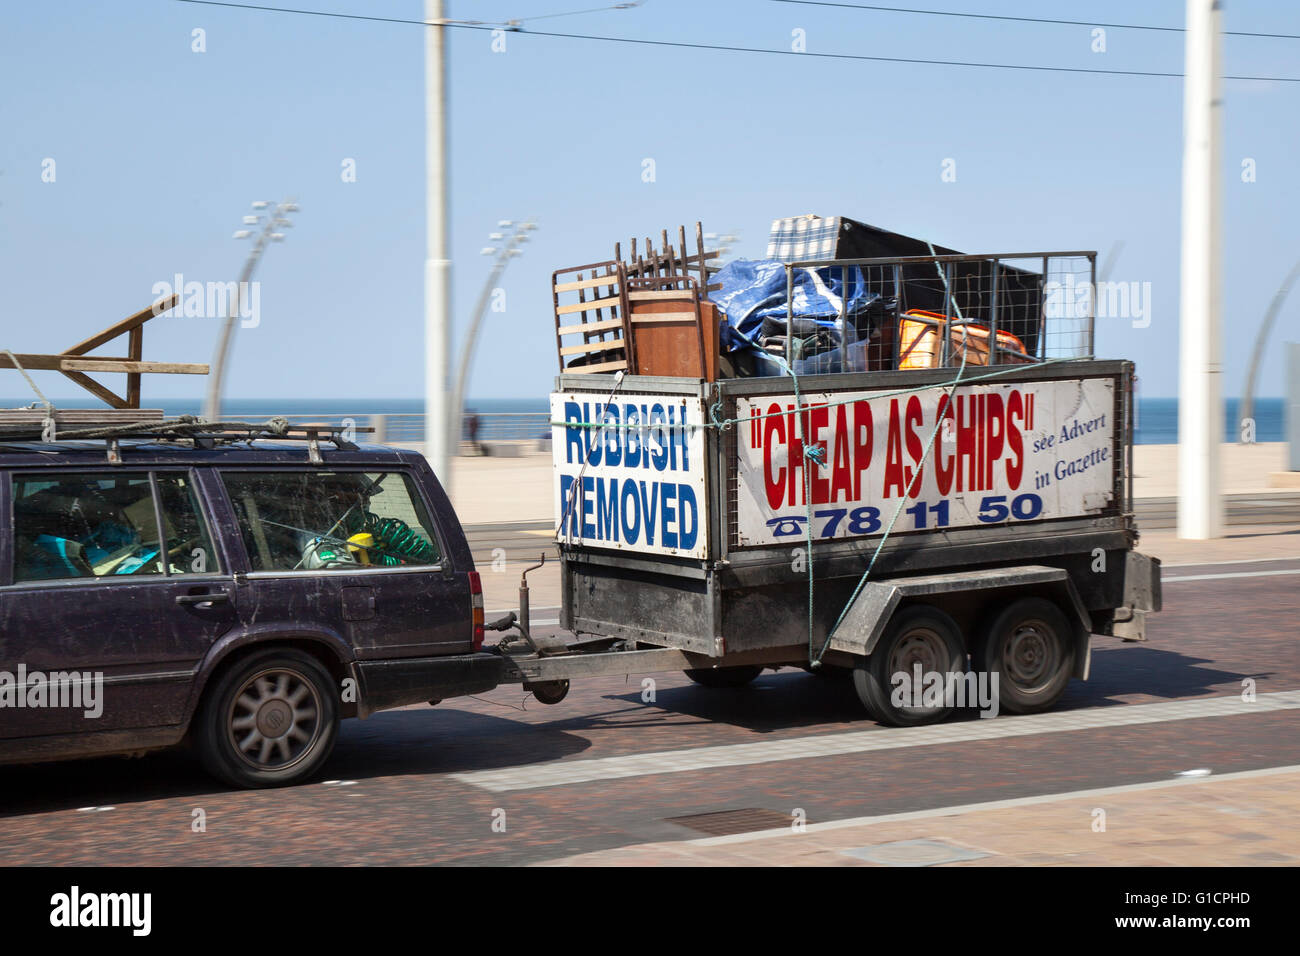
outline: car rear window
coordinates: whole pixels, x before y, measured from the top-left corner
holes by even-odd
[[[259,472],[227,471],[221,474],[237,517],[252,571],[355,570],[368,567],[431,566],[439,563],[441,555],[429,518],[408,474],[388,472]]]
[[[175,575],[218,571],[218,563],[190,476],[168,473],[138,473],[112,472],[45,473],[14,478],[13,524],[14,532],[14,582],[78,578],[119,578],[123,576]],[[162,515],[164,531],[159,535],[158,514]]]

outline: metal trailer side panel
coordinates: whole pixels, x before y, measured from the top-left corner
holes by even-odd
[[[564,606],[562,626],[576,633],[596,634],[699,653],[714,657],[722,653],[721,643],[715,637],[718,633],[718,597],[712,576],[702,577],[656,573],[630,566],[624,562],[585,562],[566,555],[562,560],[562,599]]]
[[[784,544],[735,548],[736,428],[708,431],[709,560],[698,561],[583,547],[561,548],[565,606],[561,621],[569,630],[613,636],[710,655],[749,653],[808,645],[807,573]],[[896,534],[886,541],[873,572],[873,580],[969,570],[986,571],[1031,564],[1062,569],[1092,619],[1092,630],[1109,634],[1112,609],[1125,604],[1124,567],[1138,536],[1132,520],[1129,457],[1131,437],[1131,362],[1077,362],[1019,368],[1001,379],[1009,383],[1113,377],[1116,381],[1113,446],[1114,495],[1102,513],[1056,519]],[[815,581],[811,642],[818,649],[852,593],[879,540],[878,536],[815,542],[811,559]],[[951,380],[951,369],[803,377],[800,393],[892,389],[939,384]],[[722,402],[722,416],[733,417],[738,396],[789,393],[788,378],[726,380],[717,384],[704,403]],[[556,389],[607,394],[615,383],[614,376],[561,375]],[[696,380],[628,379],[636,384],[629,392],[699,394]],[[969,624],[986,610],[977,598],[945,598]]]

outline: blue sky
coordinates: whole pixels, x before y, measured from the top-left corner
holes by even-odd
[[[491,260],[478,254],[499,218],[537,217],[536,237],[505,274],[506,312],[490,314],[469,387],[472,397],[545,395],[556,371],[548,281],[552,269],[609,257],[613,242],[703,220],[706,230],[739,233],[738,254],[762,256],[771,219],[807,213],[845,215],[973,253],[1039,249],[1122,249],[1110,278],[1151,284],[1151,325],[1139,330],[1119,318],[1098,322],[1098,355],[1136,360],[1144,396],[1176,395],[1182,80],[877,63],[628,45],[510,33],[500,54],[486,31],[450,30],[452,201],[456,348]],[[424,126],[422,27],[198,6],[173,0],[5,2],[0,36],[0,348],[55,352],[149,303],[157,281],[233,279],[247,248],[230,237],[252,200],[296,196],[302,208],[285,243],[271,246],[261,266],[261,325],[237,333],[228,397],[417,397],[423,394]],[[1182,71],[1182,34],[1107,29],[1105,53],[1093,53],[1091,28],[835,9],[757,0],[648,0],[640,8],[534,21],[536,29],[785,49],[800,28],[811,51],[1128,70]],[[1274,291],[1297,257],[1298,83],[1225,82],[1224,181],[1225,396],[1239,394],[1254,334]],[[925,8],[1181,26],[1181,1],[1031,3],[1026,0],[926,0]],[[146,358],[206,363],[213,354],[216,319],[161,317],[146,329]],[[1225,38],[1225,73],[1300,77],[1300,40]],[[448,16],[493,21],[600,6],[601,0],[450,1]],[[1300,5],[1260,2],[1227,5],[1226,29],[1300,34]],[[1281,314],[1261,377],[1260,395],[1283,393],[1281,342],[1300,339],[1300,291]],[[283,6],[418,19],[419,0],[285,0]],[[203,378],[156,376],[145,379],[145,399],[201,396]],[[77,391],[49,372],[38,381],[57,397]],[[0,393],[19,396],[24,386],[11,371]],[[1256,182],[1241,182],[1242,159],[1255,160]],[[193,29],[205,30],[206,53],[191,52]],[[956,160],[957,182],[942,182],[941,164]],[[643,159],[655,159],[656,182],[642,182]],[[343,160],[356,160],[356,182],[342,181]],[[55,159],[56,181],[42,182],[44,159]]]

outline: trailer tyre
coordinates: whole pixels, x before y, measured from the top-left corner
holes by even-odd
[[[688,669],[683,673],[692,681],[702,686],[716,689],[725,688],[737,688],[748,685],[761,674],[763,668],[759,666],[739,666],[735,667]]]
[[[859,662],[854,672],[854,686],[860,699],[874,718],[883,723],[898,726],[915,726],[939,722],[954,710],[941,701],[937,706],[911,706],[905,702],[911,695],[901,694],[909,685],[901,685],[899,698],[895,698],[896,686],[895,675],[904,674],[911,680],[918,664],[924,674],[963,674],[966,670],[966,656],[958,627],[950,616],[937,608],[926,605],[913,605],[895,613],[872,654]]]
[[[1002,709],[1017,714],[1036,713],[1050,708],[1065,690],[1073,671],[1072,630],[1065,615],[1055,603],[1042,598],[1022,598],[1003,610],[991,621],[975,654],[975,670],[998,675],[999,704]]]

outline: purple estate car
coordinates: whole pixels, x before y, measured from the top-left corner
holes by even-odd
[[[340,718],[491,689],[502,677],[502,658],[483,651],[482,589],[464,533],[444,491],[421,455],[389,448],[355,446],[327,430],[306,444],[194,433],[173,439],[161,428],[148,438],[45,442],[0,438],[0,764],[139,752],[193,742],[208,770],[233,786],[258,787],[297,783],[320,769],[333,748]],[[317,437],[338,446],[322,453]]]

